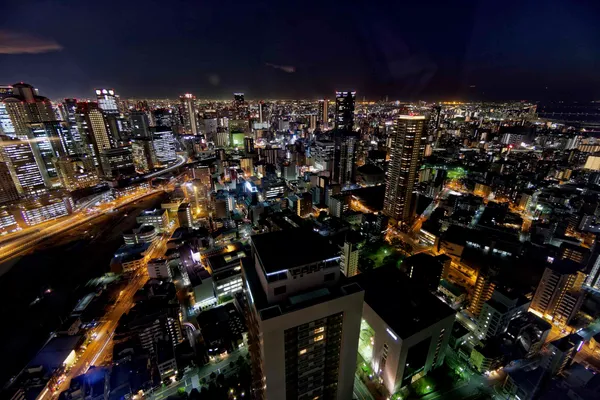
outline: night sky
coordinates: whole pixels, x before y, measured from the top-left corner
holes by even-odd
[[[200,1],[128,1],[4,0],[0,30],[0,85],[24,81],[39,88],[41,93],[52,98],[72,97],[92,97],[94,87],[111,87],[124,97],[174,97],[190,91],[200,98],[230,98],[233,91],[243,91],[248,98],[316,98],[330,96],[335,89],[357,89],[358,97],[376,100],[388,94],[390,99],[415,100],[494,100],[517,99],[542,100],[600,100],[600,5],[598,1],[548,0],[461,1],[433,0],[417,2],[358,0],[335,1],[315,0],[244,1],[240,0]]]

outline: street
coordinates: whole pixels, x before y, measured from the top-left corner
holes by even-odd
[[[245,357],[248,353],[247,347],[243,347],[234,351],[222,360],[216,363],[210,363],[198,368],[194,368],[185,374],[180,381],[167,387],[161,389],[151,394],[148,398],[155,400],[162,400],[176,393],[179,388],[184,388],[189,393],[194,387],[199,389],[200,384],[203,380],[210,381],[210,376],[213,372],[218,375],[223,372],[226,377],[237,371],[238,367],[235,363],[239,357]],[[234,368],[230,369],[229,363],[234,362]]]

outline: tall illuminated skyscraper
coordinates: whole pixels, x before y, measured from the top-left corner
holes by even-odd
[[[189,93],[187,93],[180,97],[182,109],[182,113],[185,133],[195,135],[199,134],[198,120],[196,104],[196,97]]]
[[[85,143],[84,143],[78,128],[76,114],[77,116],[77,99],[73,98],[65,98],[63,102],[63,106],[61,109],[63,113],[62,119],[68,124],[70,135],[71,143],[68,147],[69,155],[85,154]]]
[[[0,158],[7,163],[16,188],[21,195],[36,195],[43,194],[46,190],[46,183],[41,170],[33,153],[31,145],[27,139],[23,140],[0,135]]]
[[[356,96],[356,91],[338,91],[336,94],[335,123],[335,129],[342,130],[352,131],[354,123],[355,100]]]
[[[22,150],[29,146],[46,187],[50,187],[57,178],[56,172],[52,162],[52,159],[66,154],[66,143],[70,141],[70,133],[66,126],[60,123],[49,99],[39,95],[38,90],[29,84],[21,82],[12,85],[10,92],[5,90],[2,97],[3,109],[2,115],[3,119],[3,129],[11,132],[4,132],[11,137],[17,138],[21,141],[27,142],[27,146],[23,146]],[[12,165],[11,172],[22,168]],[[24,154],[21,150],[17,152]]]
[[[424,153],[426,141],[426,116],[417,116],[403,115],[398,118],[392,131],[390,155],[390,161],[387,174],[383,213],[399,222],[408,223],[412,218],[412,193],[418,176],[417,172]]]
[[[113,139],[109,133],[106,126],[103,113],[101,111],[98,104],[93,102],[80,102],[77,108],[77,123],[79,131],[83,138],[86,145],[86,152],[99,174],[101,173],[101,161],[100,156],[105,151],[115,147]]]
[[[95,91],[97,99],[98,107],[107,115],[118,115],[119,113],[118,97],[113,89],[96,89]]]
[[[14,182],[10,171],[8,162],[0,161],[0,204],[7,203],[15,201],[19,199],[19,193]]]
[[[328,104],[328,100],[326,99],[320,99],[318,105],[318,119],[320,123],[321,128],[323,129],[327,128],[328,124],[329,117]]]

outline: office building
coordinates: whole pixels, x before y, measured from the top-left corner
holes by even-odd
[[[346,131],[352,131],[354,126],[354,118],[356,91],[336,91],[335,118],[335,129]]]
[[[47,190],[45,181],[30,144],[27,140],[23,140],[6,136],[0,136],[0,140],[1,144],[0,151],[2,155],[1,159],[6,162],[17,190],[22,195],[36,195],[44,193]]]
[[[139,173],[144,173],[156,168],[158,163],[152,139],[150,138],[137,138],[131,140],[131,145],[132,157],[135,169]]]
[[[169,224],[168,211],[165,209],[153,209],[144,211],[135,219],[139,224],[146,225],[151,225],[155,227],[159,232],[163,232],[167,230]]]
[[[167,259],[163,258],[156,258],[148,261],[147,268],[148,274],[150,279],[157,279],[170,280],[172,277],[172,273]]]
[[[151,243],[155,241],[158,237],[158,232],[154,226],[150,225],[145,225],[139,224],[130,230],[123,232],[123,237],[125,245],[133,245],[138,244]]]
[[[425,376],[432,370],[442,365],[455,321],[455,311],[424,288],[413,284],[400,270],[392,266],[387,266],[354,276],[350,281],[358,284],[364,291],[364,299],[360,340],[358,350],[365,361],[369,363],[375,375],[382,379],[384,385],[390,393],[397,393],[400,389]],[[390,301],[396,305],[391,308]]]
[[[101,111],[107,115],[117,115],[120,113],[119,108],[119,102],[118,97],[113,89],[96,89],[95,91],[97,99],[97,104]]]
[[[4,120],[4,130],[10,131],[9,135],[24,141],[27,140],[33,156],[46,187],[52,187],[52,179],[56,177],[56,172],[51,161],[53,157],[65,155],[67,150],[66,146],[70,140],[67,126],[57,121],[58,118],[49,99],[39,95],[38,91],[32,85],[22,83],[12,85],[10,96],[7,92],[2,97]]]
[[[64,193],[58,192],[54,192],[51,194],[47,194],[22,201],[16,204],[11,208],[11,212],[15,217],[18,224],[23,228],[36,225],[44,222],[72,214],[74,206],[72,198]]]
[[[584,339],[576,333],[575,333],[562,337],[547,344],[547,351],[545,357],[542,361],[542,367],[547,370],[550,375],[558,375],[569,366],[571,365],[576,354],[580,350],[584,343]]]
[[[541,279],[531,303],[531,311],[544,318],[552,321],[561,325],[567,325],[579,310],[583,301],[583,295],[581,288],[585,278],[585,274],[581,271],[582,265],[569,260],[557,261],[552,264],[547,266]]]
[[[180,99],[182,110],[184,132],[187,134],[196,135],[200,134],[199,133],[198,118],[196,104],[196,97],[189,93],[187,93],[180,97]]]
[[[102,173],[101,161],[100,157],[103,152],[114,147],[115,143],[108,130],[102,112],[99,108],[97,103],[87,102],[82,102],[77,105],[76,115],[78,129],[82,139],[82,143],[85,143],[86,151],[98,173]]]
[[[152,168],[160,167],[164,167],[173,162],[177,159],[176,146],[175,142],[176,142],[174,135],[171,131],[157,131],[152,133],[152,146],[156,163]]]
[[[436,291],[439,286],[443,270],[443,266],[438,257],[425,253],[420,253],[411,256],[405,259],[402,265],[403,268],[413,284],[420,286],[432,291]]]
[[[72,141],[68,147],[68,155],[78,155],[86,153],[86,145],[79,131],[79,128],[77,122],[77,107],[78,101],[74,98],[67,98],[63,101],[61,109],[63,113],[62,119],[68,124],[68,128],[70,133],[69,136]]]
[[[351,198],[351,195],[347,194],[336,194],[338,195],[329,196],[329,201],[327,205],[328,206],[330,215],[339,218],[341,218],[343,214],[349,210]]]
[[[8,163],[0,161],[0,204],[12,202],[16,201],[20,198],[19,193],[13,180],[9,167]]]
[[[254,397],[260,399],[308,399],[321,398],[345,400],[352,399],[363,298],[363,290],[355,283],[348,284],[340,271],[340,258],[338,249],[317,233],[300,229],[291,229],[282,234],[277,232],[251,236],[252,257],[243,262],[244,289],[248,303],[248,340],[252,366]],[[307,249],[299,252],[290,251],[292,243],[295,248]]]
[[[530,305],[530,301],[517,291],[504,287],[496,289],[489,300],[484,303],[477,322],[478,335],[480,339],[489,339],[505,332],[512,320],[518,318],[526,313]]]
[[[131,134],[132,132],[133,137],[148,137],[150,134],[150,123],[148,115],[145,111],[131,111],[129,116],[130,120]]]
[[[343,186],[348,185],[355,182],[355,159],[356,147],[359,140],[358,133],[350,131],[336,130],[333,135],[334,147],[333,172],[331,176],[333,181],[338,183]]]
[[[235,93],[233,94],[234,96],[233,105],[236,110],[238,110],[243,107],[245,106],[245,98],[244,93]]]
[[[135,175],[135,168],[131,149],[130,145],[125,147],[121,147],[104,150],[101,154],[101,161],[103,173],[105,177],[110,178],[126,177]]]
[[[328,100],[326,99],[320,99],[318,105],[318,116],[321,128],[322,129],[326,129],[328,126],[329,117],[328,104]]]
[[[66,190],[71,191],[97,185],[100,181],[94,169],[89,168],[90,162],[86,161],[87,155],[84,154],[80,156],[66,156],[60,157],[54,160],[54,164],[61,184]]]
[[[172,110],[167,108],[160,108],[152,111],[153,119],[156,127],[165,127],[170,128],[174,125],[173,121],[174,117]]]
[[[383,212],[389,217],[399,222],[408,223],[413,219],[413,190],[418,176],[417,172],[420,165],[426,142],[426,120],[424,116],[401,116],[397,119],[395,129],[391,133],[390,160],[387,173]]]
[[[181,227],[193,227],[193,221],[192,208],[190,203],[186,202],[181,204],[178,209],[177,214],[179,225]]]
[[[335,146],[335,142],[331,140],[323,140],[316,140],[312,155],[314,159],[314,166],[316,170],[321,171],[328,171],[330,178],[333,174],[333,169]]]
[[[258,113],[259,111],[259,123],[262,124],[264,123],[266,118],[265,111],[266,111],[265,109],[266,107],[264,101],[260,101],[259,104]]]

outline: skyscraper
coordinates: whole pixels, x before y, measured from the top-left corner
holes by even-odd
[[[96,89],[95,91],[97,98],[98,107],[107,115],[118,115],[119,113],[118,97],[117,96],[113,89]]]
[[[19,199],[19,194],[10,172],[8,163],[0,161],[0,204],[11,202],[15,201]]]
[[[150,125],[149,121],[148,116],[145,111],[131,111],[130,116],[131,132],[134,137],[149,137],[149,129]]]
[[[354,176],[355,158],[356,146],[359,138],[356,132],[343,130],[335,130],[333,135],[334,145],[335,143],[334,152],[333,173],[332,177],[333,181],[338,183],[343,186],[354,182]]]
[[[234,100],[233,104],[236,109],[239,109],[245,105],[245,100],[244,93],[234,93]]]
[[[114,142],[107,129],[103,115],[97,103],[89,102],[80,102],[77,108],[77,119],[78,129],[86,146],[86,152],[99,174],[102,174],[100,157],[103,151],[110,149],[114,147]]]
[[[5,124],[6,130],[12,131],[8,135],[27,142],[44,182],[48,188],[52,185],[51,179],[56,178],[56,172],[52,163],[52,158],[66,154],[67,149],[66,144],[71,141],[69,131],[66,126],[60,123],[49,99],[39,95],[38,91],[32,86],[23,82],[12,85],[11,89],[12,95],[6,90],[1,99],[4,105]],[[10,171],[15,171],[23,166],[17,168],[13,165]],[[10,119],[10,123],[6,120],[6,116]],[[28,146],[22,146],[23,150]],[[24,153],[19,151],[20,155]]]
[[[7,136],[0,136],[0,142],[2,142],[0,148],[0,156],[8,165],[13,177],[13,181],[19,193],[26,195],[38,195],[44,193],[46,189],[45,181],[39,166],[34,155],[29,141],[16,138],[11,138]]]
[[[180,97],[180,100],[182,108],[182,112],[184,128],[185,133],[195,135],[199,133],[197,117],[196,100],[195,96],[189,93],[187,93]]]
[[[320,123],[321,129],[326,129],[328,125],[329,116],[328,105],[328,100],[326,99],[321,99],[320,101],[319,99],[318,110],[318,119]]]
[[[356,95],[356,91],[338,91],[336,94],[335,123],[335,128],[341,130],[352,131],[354,123],[355,99]],[[325,102],[323,107],[326,107]]]
[[[422,116],[403,115],[398,118],[395,125],[395,129],[391,131],[390,161],[386,179],[386,187],[383,210],[384,214],[400,222],[407,223],[412,219],[412,194],[415,182],[418,178],[417,172],[424,152],[426,141],[426,118]]]
[[[339,250],[318,234],[301,228],[252,236],[252,257],[242,265],[246,296],[248,301],[249,349],[251,355],[254,393],[256,399],[312,399],[317,398],[346,400],[352,397],[364,293],[359,285],[348,283],[341,273]],[[305,251],[290,252],[290,244]]]

